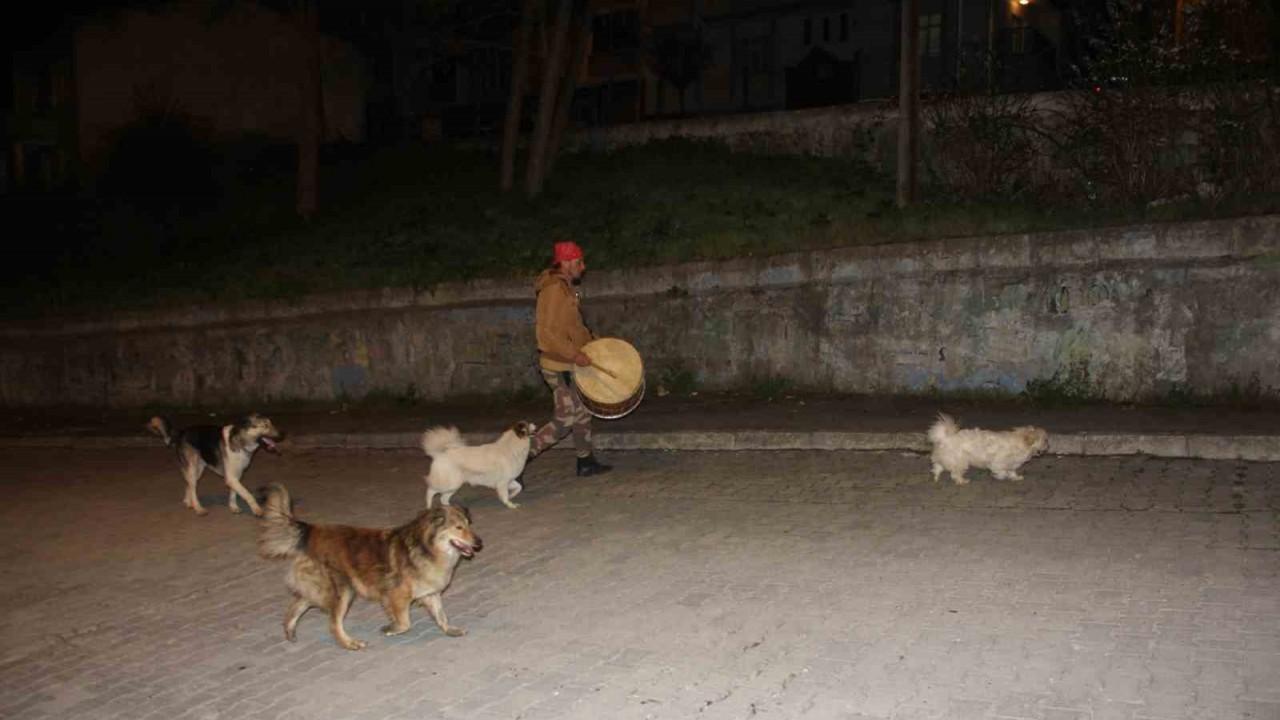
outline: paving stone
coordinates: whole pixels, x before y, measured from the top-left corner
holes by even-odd
[[[1116,456],[1042,458],[1027,467],[1023,483],[999,482],[980,472],[969,486],[930,482],[926,459],[911,453],[791,450],[760,452],[613,452],[614,473],[584,481],[571,476],[571,454],[557,451],[530,464],[520,510],[500,507],[491,491],[464,489],[456,499],[470,508],[486,549],[461,567],[444,605],[468,635],[448,639],[416,608],[410,633],[382,638],[382,609],[358,600],[347,617],[348,631],[371,644],[359,654],[338,649],[319,610],[302,617],[296,644],[281,638],[284,564],[256,557],[252,516],[231,516],[212,477],[200,486],[211,513],[199,519],[180,505],[182,486],[169,456],[154,449],[61,450],[2,449],[7,502],[0,510],[0,552],[5,559],[0,605],[0,715],[7,718],[388,719],[397,718],[816,718],[1033,720],[1276,719],[1280,705],[1280,564],[1273,466],[1260,463]],[[421,453],[348,448],[297,450],[251,470],[250,486],[285,481],[308,521],[387,526],[408,520],[421,504]]]

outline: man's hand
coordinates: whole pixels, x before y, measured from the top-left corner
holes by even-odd
[[[578,352],[573,359],[574,363],[579,366],[586,367],[591,365],[591,359],[585,354],[581,352]]]

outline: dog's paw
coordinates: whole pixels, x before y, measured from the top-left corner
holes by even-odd
[[[348,641],[340,644],[346,649],[353,651],[359,651],[365,649],[367,646],[367,642],[355,639],[349,639]]]
[[[261,507],[256,507],[252,509],[253,514],[257,517],[262,517],[264,513]]]
[[[517,509],[521,506],[518,503],[508,502],[504,504],[507,505],[505,506],[511,509]]]
[[[960,485],[966,485],[970,482],[968,478],[962,477],[955,477],[954,480],[954,484],[959,486]]]
[[[242,511],[238,505],[229,505],[229,511],[234,514],[240,514]]]
[[[194,509],[195,514],[198,516],[204,516],[208,514],[208,509],[201,507],[199,507]]]
[[[296,642],[296,632],[286,628],[284,632],[284,636],[287,641],[292,642]]]
[[[452,626],[444,631],[447,636],[454,637],[460,637],[466,635],[466,630],[455,626]]]
[[[398,628],[392,624],[388,624],[381,627],[381,632],[386,636],[393,636],[402,634],[408,631],[409,627]]]

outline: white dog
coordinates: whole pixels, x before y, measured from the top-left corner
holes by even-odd
[[[451,497],[464,483],[494,488],[503,504],[513,509],[519,506],[511,501],[523,488],[517,479],[523,471],[529,456],[531,438],[538,428],[533,423],[522,421],[516,423],[494,442],[481,445],[467,445],[455,427],[437,427],[426,431],[422,437],[422,449],[432,460],[430,472],[424,477],[427,487],[425,505],[430,510],[435,495],[440,494],[442,505],[449,505]]]
[[[929,429],[928,436],[933,445],[931,458],[933,480],[937,482],[945,469],[957,485],[967,484],[966,471],[969,467],[988,468],[997,479],[1022,480],[1016,470],[1033,456],[1045,452],[1048,442],[1048,434],[1044,429],[1032,426],[1022,426],[1006,431],[990,431],[977,428],[959,429],[954,420],[939,412],[938,419]]]

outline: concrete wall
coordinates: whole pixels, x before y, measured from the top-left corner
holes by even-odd
[[[809,387],[858,392],[909,392],[974,388],[1019,392],[1030,381],[1057,377],[1099,396],[1126,401],[1180,390],[1221,394],[1246,386],[1273,393],[1280,381],[1280,215],[1247,219],[1050,234],[954,239],[597,273],[585,285],[587,319],[597,333],[629,337],[640,349],[653,375],[671,367],[692,370],[704,387],[729,387],[777,375]],[[531,282],[481,281],[421,291],[394,290],[316,297],[300,302],[249,303],[0,326],[0,402],[7,406],[78,403],[99,405],[257,403],[269,399],[357,397],[371,391],[429,397],[510,390],[539,382],[534,367]]]
[[[719,142],[732,150],[766,154],[861,158],[889,172],[896,172],[897,103],[881,100],[870,100],[852,104],[808,109],[713,115],[673,119],[657,119],[627,124],[580,129],[569,134],[565,146],[568,151],[608,151],[670,139]],[[1068,93],[1043,92],[1027,95],[1029,108],[1040,115],[1048,128],[1054,127],[1051,122],[1068,108]],[[930,150],[928,103],[921,116],[924,129],[922,152],[927,156]]]
[[[720,142],[733,150],[785,155],[811,155],[825,157],[863,157],[882,165],[892,153],[896,130],[896,109],[883,102],[865,102],[857,104],[799,110],[716,115],[680,119],[652,120],[622,125],[595,127],[572,132],[566,139],[566,149],[570,151],[607,151],[669,139],[679,139]]]

